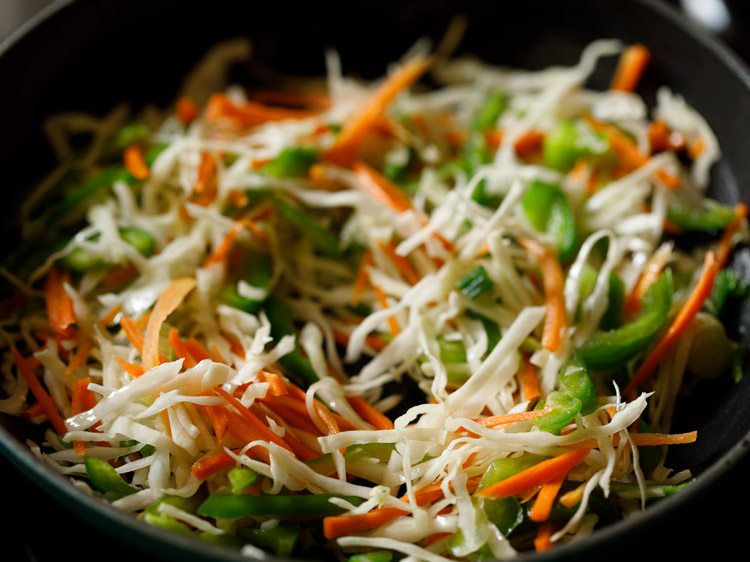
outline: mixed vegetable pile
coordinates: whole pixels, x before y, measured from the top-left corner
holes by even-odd
[[[55,118],[48,128],[62,162],[22,208],[23,242],[3,263],[6,297],[2,304],[2,412],[20,415],[41,428],[31,450],[84,491],[101,497],[153,525],[240,549],[249,556],[347,557],[350,562],[493,560],[574,540],[682,489],[693,475],[665,468],[666,445],[692,444],[697,433],[670,433],[677,394],[704,379],[742,375],[742,349],[726,332],[727,314],[745,297],[747,287],[728,265],[735,245],[747,239],[746,207],[728,207],[705,197],[710,167],[720,156],[717,140],[704,120],[678,96],[663,88],[651,113],[634,91],[650,57],[646,47],[599,40],[586,48],[577,66],[529,72],[490,67],[471,59],[432,58],[420,44],[380,82],[370,86],[342,76],[337,55],[328,53],[328,86],[246,92],[236,87],[217,94],[189,89],[166,118],[147,109],[136,122],[121,109],[102,119],[74,114]],[[620,54],[611,89],[596,92],[583,86],[600,58]]]

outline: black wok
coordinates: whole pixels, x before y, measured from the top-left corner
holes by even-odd
[[[149,103],[168,106],[185,74],[209,47],[226,37],[249,36],[255,45],[253,63],[237,68],[233,79],[246,84],[258,79],[258,68],[265,67],[288,74],[321,75],[324,49],[334,46],[342,53],[345,71],[375,78],[422,34],[438,39],[455,13],[464,13],[471,23],[460,51],[475,53],[488,62],[536,69],[576,61],[583,47],[594,38],[609,37],[647,44],[654,58],[640,90],[652,101],[656,87],[663,84],[680,93],[705,116],[719,138],[724,158],[713,170],[711,195],[727,203],[750,199],[750,161],[745,140],[750,117],[750,76],[733,54],[654,1],[583,0],[572,2],[525,0],[518,2],[361,0],[357,2],[250,2],[179,0],[58,1],[57,2],[0,47],[0,169],[2,173],[4,251],[12,247],[18,206],[28,187],[52,166],[52,157],[41,132],[44,117],[67,109],[102,114],[124,100],[136,107]],[[644,514],[601,530],[585,541],[555,549],[537,560],[619,558],[622,554],[690,553],[693,545],[716,541],[712,534],[740,532],[721,504],[727,492],[738,505],[750,498],[736,465],[748,466],[750,418],[743,405],[750,401],[750,376],[737,385],[728,378],[702,386],[681,402],[674,431],[699,429],[700,439],[696,444],[678,448],[671,454],[670,466],[692,469],[699,479],[689,490],[656,504]],[[3,476],[14,467],[75,514],[75,525],[90,537],[92,526],[117,541],[165,559],[212,560],[248,560],[235,553],[146,526],[73,488],[67,481],[35,460],[23,442],[31,433],[20,419],[0,416],[0,452],[7,458],[0,466]],[[750,310],[746,307],[735,313],[734,330],[747,342]],[[601,64],[590,85],[606,88],[614,62]],[[750,254],[739,251],[734,266],[750,278]],[[33,510],[16,507],[2,517],[45,511],[38,504]],[[667,541],[655,551],[643,551],[645,539]],[[107,556],[90,547],[91,559]],[[6,475],[10,482],[19,482],[16,475]]]

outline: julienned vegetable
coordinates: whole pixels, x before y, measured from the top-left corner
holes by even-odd
[[[44,461],[150,525],[259,557],[388,562],[402,558],[467,561],[507,559],[524,550],[545,550],[589,533],[689,485],[688,471],[671,472],[665,447],[695,443],[698,432],[667,434],[678,395],[708,379],[742,376],[744,350],[727,320],[748,293],[744,278],[729,267],[734,247],[746,241],[746,208],[723,206],[704,197],[708,167],[719,157],[709,126],[678,97],[662,89],[648,121],[635,92],[650,55],[644,46],[626,47],[611,87],[621,93],[585,91],[589,62],[621,52],[620,44],[601,40],[588,47],[582,66],[533,74],[417,55],[397,65],[376,85],[361,84],[332,72],[325,92],[316,81],[291,90],[238,88],[212,94],[203,107],[187,94],[154,130],[151,116],[131,116],[116,132],[109,121],[97,131],[91,151],[70,154],[24,211],[23,239],[3,264],[3,396],[0,411],[40,424],[45,436],[32,445]],[[663,142],[643,143],[656,130]]]

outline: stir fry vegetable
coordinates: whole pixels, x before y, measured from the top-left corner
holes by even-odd
[[[666,469],[666,445],[688,446],[701,436],[671,425],[678,395],[711,379],[741,376],[744,353],[730,319],[747,294],[747,282],[731,267],[733,250],[747,240],[746,207],[720,204],[706,197],[710,167],[720,156],[717,141],[703,118],[676,95],[662,88],[652,109],[635,93],[650,56],[647,48],[600,40],[588,47],[577,66],[536,73],[494,68],[468,60],[445,60],[414,52],[374,86],[343,77],[331,54],[327,92],[316,82],[298,90],[217,91],[201,106],[187,92],[158,124],[144,115],[127,122],[118,111],[95,126],[90,150],[65,153],[62,165],[24,207],[22,241],[4,261],[2,412],[22,416],[46,431],[34,450],[46,463],[150,525],[258,555],[375,562],[398,560],[471,561],[505,559],[575,539],[687,487],[693,475]],[[592,92],[583,86],[600,57],[622,56],[610,91]]]

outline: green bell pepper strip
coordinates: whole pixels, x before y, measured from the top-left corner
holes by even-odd
[[[302,177],[306,176],[310,167],[320,160],[320,153],[317,149],[310,147],[290,147],[282,150],[281,153],[261,168],[261,172],[269,177],[282,178]]]
[[[482,323],[488,339],[486,355],[488,355],[495,347],[499,342],[501,338],[501,332],[497,324],[485,316],[470,310],[466,313],[469,317]]]
[[[578,354],[590,369],[597,370],[609,370],[623,365],[646,347],[652,343],[667,321],[672,299],[672,282],[671,273],[668,269],[648,291],[644,298],[647,311],[636,320],[617,329],[608,331],[598,331],[578,350]]]
[[[381,550],[367,553],[362,553],[353,555],[347,558],[347,562],[391,562],[393,558],[393,554],[388,551]]]
[[[716,318],[721,315],[728,300],[733,299],[743,299],[747,297],[749,285],[743,281],[735,270],[731,269],[723,269],[717,275],[715,279],[711,294],[708,301],[710,310]]]
[[[253,254],[247,258],[242,267],[241,278],[247,282],[250,286],[262,289],[269,289],[273,275],[273,265],[271,256],[268,254]],[[220,300],[226,304],[249,313],[255,313],[260,309],[262,302],[257,300],[245,297],[239,294],[235,283],[224,286],[219,294]]]
[[[556,170],[565,171],[569,169],[581,158],[602,156],[609,151],[609,143],[605,137],[592,130],[584,123],[580,121],[562,121],[545,137],[543,145],[543,156],[546,165]]]
[[[712,200],[706,200],[701,208],[692,208],[676,204],[669,205],[667,209],[667,219],[676,226],[683,230],[694,231],[709,231],[720,230],[726,228],[736,216],[735,211],[732,207],[722,205]]]
[[[526,454],[522,456],[514,458],[499,458],[492,462],[486,470],[479,483],[478,489],[482,489],[495,484],[537,464],[540,462],[549,458],[545,456],[532,454]]]
[[[108,264],[84,248],[78,247],[59,260],[59,264],[66,269],[79,273],[83,273],[104,267]],[[147,231],[137,227],[126,227],[119,230],[121,238],[136,249],[138,252],[147,257],[151,256],[154,252],[156,244],[155,238]]]
[[[227,474],[228,479],[231,485],[231,490],[233,494],[240,494],[249,487],[257,483],[261,478],[260,474],[246,467],[236,467],[229,470]]]
[[[282,216],[286,219],[301,232],[312,240],[314,246],[327,257],[340,258],[342,253],[339,247],[339,240],[327,229],[322,226],[308,213],[284,197],[278,196],[272,196],[271,200]]]
[[[466,352],[463,342],[459,341],[447,340],[445,338],[439,337],[438,342],[440,354],[440,359],[443,363],[450,364],[466,363],[467,359]]]
[[[387,463],[395,449],[395,445],[391,444],[377,443],[369,443],[350,446],[344,453],[344,458],[347,466],[353,465],[363,459],[376,459],[382,463]],[[325,454],[320,457],[304,462],[311,468],[320,474],[327,475],[332,474],[336,472],[336,467],[331,454]]]
[[[621,325],[621,313],[625,298],[625,285],[616,273],[611,272],[609,277],[608,294],[608,303],[607,308],[600,322],[600,328],[604,330],[609,330],[617,328]],[[598,272],[590,264],[585,264],[581,271],[579,287],[579,302],[582,303],[590,296],[594,289],[597,280]]]
[[[574,212],[569,200],[559,187],[551,184],[536,180],[532,181],[522,199],[522,206],[525,214],[532,226],[539,231],[545,233],[554,241],[558,254],[559,259],[563,262],[569,261],[576,253],[579,243]]]
[[[558,390],[575,397],[581,401],[581,414],[587,415],[593,412],[596,408],[598,400],[598,396],[593,382],[586,366],[578,357],[573,356],[564,367],[559,377]]]
[[[281,523],[273,527],[264,528],[260,527],[245,527],[239,530],[239,536],[254,545],[265,550],[271,550],[277,557],[287,558],[292,554],[299,538],[300,531],[299,526],[285,523]]]
[[[471,127],[472,131],[483,132],[496,127],[498,120],[507,107],[507,95],[501,91],[493,91],[488,94],[486,99],[474,116],[472,120]]]
[[[270,296],[265,302],[263,307],[271,326],[271,336],[277,341],[287,335],[294,335],[295,331],[291,312],[276,296]],[[302,354],[296,346],[293,351],[283,356],[278,362],[287,370],[289,375],[296,379],[306,387],[319,380],[317,375],[309,359]]]
[[[456,288],[460,290],[463,295],[472,300],[474,300],[486,291],[492,287],[493,283],[488,273],[484,267],[480,265],[473,269],[456,283]]]
[[[571,394],[558,390],[553,390],[547,395],[546,399],[538,404],[538,408],[551,408],[550,412],[541,417],[536,419],[534,423],[538,428],[549,433],[558,434],[562,428],[566,426],[581,412],[582,406],[581,400]]]
[[[136,493],[138,489],[128,484],[115,470],[107,461],[93,457],[85,456],[84,463],[88,477],[92,485],[110,501],[114,501],[123,497]]]
[[[134,122],[126,125],[118,131],[108,144],[106,151],[107,153],[121,157],[121,152],[128,147],[132,145],[146,140],[150,136],[151,132],[147,125],[141,122]]]
[[[198,515],[220,519],[238,519],[251,516],[274,517],[320,517],[339,514],[346,511],[328,501],[332,498],[342,498],[356,506],[363,502],[362,498],[329,494],[316,494],[314,495],[262,495],[258,496],[244,495],[211,495],[202,503],[198,510]]]
[[[470,136],[463,148],[460,165],[469,176],[473,175],[479,167],[491,161],[492,155],[484,137],[484,132],[494,127],[505,109],[507,104],[507,97],[502,91],[492,91],[473,118],[470,129]],[[496,207],[501,200],[497,197],[486,193],[486,180],[481,180],[477,185],[472,194],[472,199],[484,207]]]
[[[404,184],[408,178],[408,173],[416,158],[416,151],[409,146],[406,159],[402,162],[385,162],[382,173],[386,177],[398,185]]]

